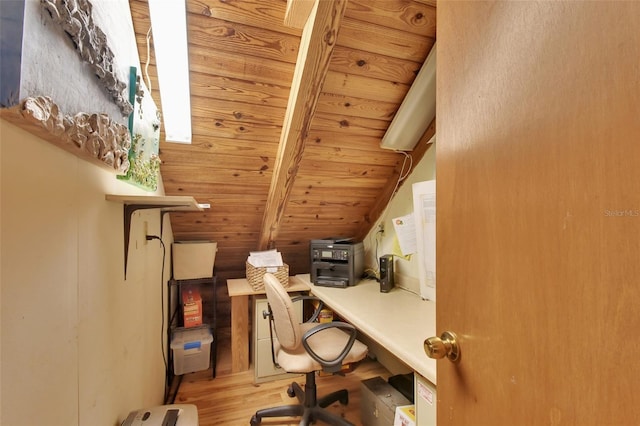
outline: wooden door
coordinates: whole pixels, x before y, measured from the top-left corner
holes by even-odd
[[[437,361],[438,425],[637,425],[640,420],[640,158],[640,2],[473,2],[438,2],[437,135],[437,330],[457,332],[461,346],[461,362]]]

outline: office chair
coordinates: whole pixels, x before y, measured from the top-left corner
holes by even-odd
[[[301,416],[300,426],[306,426],[319,419],[331,425],[344,426],[354,425],[337,415],[323,409],[337,400],[345,406],[348,402],[348,394],[346,389],[339,390],[321,398],[317,398],[315,379],[316,371],[322,371],[332,373],[340,372],[342,365],[362,360],[367,354],[368,348],[356,339],[356,330],[352,325],[342,322],[320,323],[314,322],[322,307],[321,302],[308,322],[300,324],[293,308],[293,301],[276,277],[267,272],[263,278],[269,306],[269,313],[276,333],[271,343],[274,348],[274,359],[284,371],[292,373],[303,373],[307,376],[304,391],[296,381],[289,386],[287,393],[290,397],[297,397],[299,404],[262,409],[257,411],[251,420],[251,426],[258,426],[265,417]],[[301,299],[309,299],[320,300],[311,296],[302,296]]]

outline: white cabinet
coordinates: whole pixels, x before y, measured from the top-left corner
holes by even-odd
[[[418,373],[414,373],[414,395],[416,410],[416,422],[417,426],[436,426],[436,387],[428,380],[423,377]]]
[[[301,374],[291,374],[287,373],[280,367],[274,365],[273,360],[271,346],[271,338],[269,330],[270,322],[268,317],[264,319],[263,312],[268,311],[268,305],[266,297],[255,296],[253,314],[254,321],[253,334],[253,355],[254,377],[255,383],[259,383],[287,377],[297,377]],[[303,318],[302,317],[303,302],[296,302],[294,307],[299,319]],[[290,296],[295,297],[295,295]]]

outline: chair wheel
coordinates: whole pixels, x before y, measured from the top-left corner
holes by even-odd
[[[292,385],[290,385],[287,389],[287,395],[292,398],[295,397],[295,392]]]
[[[251,419],[250,421],[250,425],[252,426],[256,426],[260,425],[261,421],[255,414]]]

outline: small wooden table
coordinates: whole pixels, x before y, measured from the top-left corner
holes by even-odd
[[[249,346],[250,337],[249,334],[249,296],[265,294],[265,290],[254,290],[249,284],[246,278],[240,278],[238,279],[228,279],[227,282],[228,293],[231,301],[231,355],[232,363],[231,367],[232,373],[235,373],[248,370],[250,365]],[[289,287],[285,288],[289,292],[309,291],[309,286],[302,280],[292,275],[289,279]]]

